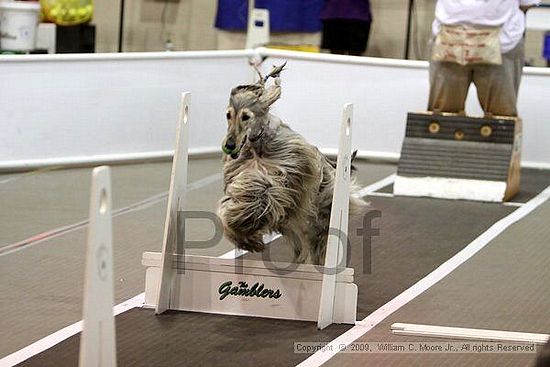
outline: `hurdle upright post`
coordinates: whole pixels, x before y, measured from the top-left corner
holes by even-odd
[[[179,116],[176,131],[176,140],[171,175],[167,209],[165,222],[161,261],[160,280],[158,288],[157,299],[155,310],[155,314],[160,314],[170,308],[171,293],[174,287],[175,271],[173,264],[174,255],[176,252],[177,230],[177,212],[183,210],[186,196],[187,175],[188,167],[188,146],[189,134],[188,127],[190,96],[189,92],[182,93]]]
[[[268,44],[270,40],[270,27],[269,10],[265,9],[256,9],[253,4],[249,8],[247,29],[246,42],[245,48],[250,49],[257,47],[264,46]]]
[[[336,170],[335,187],[334,186],[333,199],[325,259],[318,319],[317,328],[322,330],[334,322],[334,314],[336,291],[336,280],[339,269],[346,269],[347,254],[349,202],[349,194],[351,174],[351,148],[353,109],[353,104],[345,104],[343,111],[340,129],[340,136]]]
[[[116,366],[115,322],[113,314],[114,298],[113,265],[112,232],[112,216],[111,211],[112,205],[110,171],[109,167],[103,166],[94,169],[92,175],[92,183],[90,199],[89,225],[87,247],[83,309],[83,327],[80,341],[79,366],[84,367],[107,366]]]

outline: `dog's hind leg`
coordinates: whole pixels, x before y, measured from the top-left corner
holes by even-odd
[[[305,248],[308,242],[307,238],[304,233],[300,229],[296,228],[286,228],[281,231],[282,235],[286,238],[288,243],[292,247],[294,255],[294,259],[293,260],[297,263],[305,263],[308,258],[309,253]]]
[[[309,250],[311,259],[313,264],[320,265],[324,264],[326,249],[327,238],[328,238],[327,234],[318,233],[318,235],[310,236],[310,245]]]
[[[310,224],[309,230],[307,234],[308,244],[308,250],[313,264],[323,265],[325,256],[328,234],[328,227],[327,223],[317,221],[315,222],[311,221]]]

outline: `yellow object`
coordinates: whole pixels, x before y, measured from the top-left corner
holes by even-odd
[[[53,22],[56,24],[66,26],[75,25],[85,23],[91,20],[93,15],[93,0],[40,0],[40,2],[45,20]]]
[[[297,45],[275,44],[269,44],[265,47],[269,48],[285,50],[306,52],[317,53],[321,52],[319,46],[311,45]]]

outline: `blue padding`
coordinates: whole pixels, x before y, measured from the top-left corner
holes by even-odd
[[[268,9],[270,12],[270,30],[274,32],[319,32],[321,29],[320,12],[325,0],[256,0],[255,4],[256,8]],[[218,5],[215,24],[216,28],[226,30],[246,30],[248,14],[248,4],[247,0],[218,0]]]
[[[543,56],[545,59],[550,60],[550,32],[546,32],[544,41]]]

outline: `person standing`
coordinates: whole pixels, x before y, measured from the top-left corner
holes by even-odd
[[[321,49],[329,49],[332,54],[342,54],[359,56],[364,53],[367,47],[372,19],[369,0],[326,0],[325,4],[321,11],[321,20],[323,25]]]
[[[433,111],[463,113],[469,85],[473,82],[476,88],[480,104],[486,115],[518,116],[516,104],[524,60],[525,13],[529,8],[539,4],[541,0],[437,0],[435,18],[432,26],[433,38],[431,46],[432,52],[430,63],[430,90],[428,110]]]

